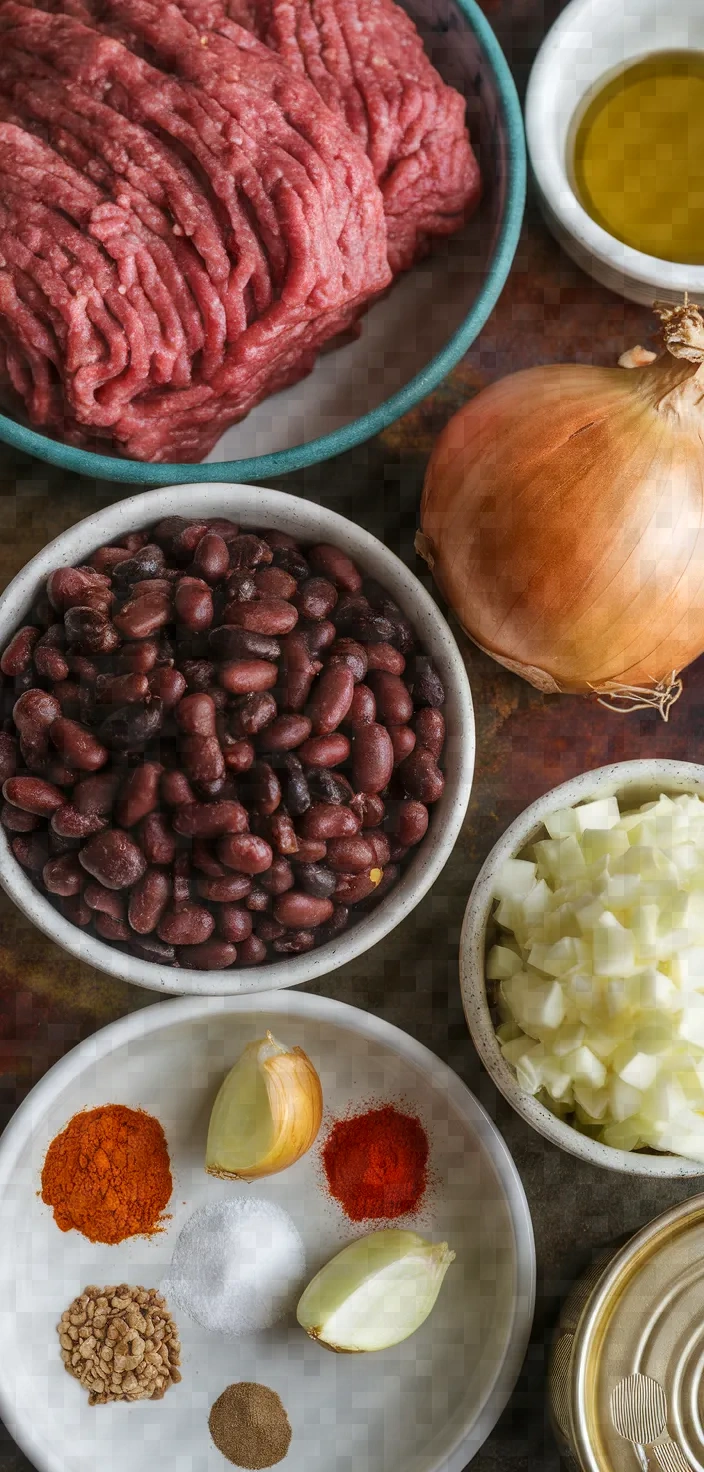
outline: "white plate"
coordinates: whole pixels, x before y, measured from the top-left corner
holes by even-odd
[[[12,1119],[0,1147],[0,1411],[18,1442],[42,1472],[152,1472],[155,1462],[173,1472],[226,1472],[230,1465],[211,1443],[207,1422],[210,1405],[228,1384],[243,1379],[263,1382],[281,1394],[294,1430],[284,1472],[460,1472],[487,1436],[514,1385],[527,1344],[534,1303],[535,1253],[529,1211],[518,1173],[494,1125],[455,1074],[416,1041],[386,1022],[342,1003],[310,995],[270,993],[253,998],[178,999],[142,1010],[104,1029],[72,1051],[37,1085]],[[89,1407],[87,1394],[62,1366],[55,1326],[63,1309],[88,1284],[128,1283],[159,1287],[178,1232],[197,1205],[232,1195],[257,1194],[286,1207],[302,1232],[309,1276],[359,1231],[321,1189],[316,1150],[288,1171],[250,1188],[206,1177],[202,1163],[210,1105],[224,1073],[245,1043],[268,1028],[289,1044],[301,1043],[320,1071],[327,1111],[333,1116],[372,1099],[403,1101],[419,1113],[430,1135],[432,1188],[418,1220],[404,1222],[447,1242],[457,1253],[433,1313],[414,1337],[387,1352],[343,1357],[323,1351],[292,1322],[240,1340],[207,1334],[179,1312],[183,1379],[162,1401]],[[176,1182],[165,1233],[109,1247],[91,1244],[76,1232],[61,1233],[37,1193],[47,1145],[78,1109],[117,1101],[156,1113],[166,1132]]]

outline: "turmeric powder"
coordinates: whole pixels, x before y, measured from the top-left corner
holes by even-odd
[[[49,1146],[42,1170],[42,1200],[53,1208],[55,1221],[62,1231],[76,1229],[91,1241],[114,1245],[133,1235],[150,1235],[161,1229],[160,1218],[170,1198],[173,1186],[167,1145],[161,1123],[148,1113],[121,1105],[111,1104],[76,1114]]]

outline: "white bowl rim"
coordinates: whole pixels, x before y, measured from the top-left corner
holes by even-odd
[[[556,786],[532,803],[508,826],[489,853],[477,877],[466,906],[460,940],[459,968],[463,1008],[474,1046],[497,1088],[520,1116],[549,1141],[578,1158],[620,1173],[665,1178],[691,1178],[704,1175],[704,1164],[676,1156],[622,1151],[593,1140],[562,1120],[519,1086],[515,1073],[504,1060],[496,1036],[486,994],[485,977],[486,930],[491,911],[493,878],[505,860],[515,856],[531,839],[551,811],[592,797],[599,791],[658,786],[689,790],[696,783],[704,797],[704,765],[669,759],[643,758],[611,764],[583,772]]]
[[[186,506],[172,507],[166,498],[175,496],[181,504],[194,492],[208,504],[235,494],[243,504],[242,525],[262,525],[298,512],[302,517],[301,537],[319,534],[320,538],[348,545],[351,531],[356,542],[352,553],[364,565],[366,557],[380,558],[397,590],[400,577],[412,586],[415,605],[445,647],[444,656],[451,671],[452,693],[463,738],[454,756],[457,770],[445,790],[454,790],[443,828],[436,822],[419,848],[428,860],[410,882],[408,870],[378,909],[318,949],[274,963],[214,972],[163,966],[132,956],[87,933],[64,918],[32,883],[12,854],[4,830],[0,830],[0,884],[26,917],[71,954],[112,976],[166,994],[234,994],[290,987],[325,975],[367,951],[399,925],[427,893],[449,858],[461,830],[471,790],[475,756],[475,723],[470,685],[460,651],[442,613],[411,569],[371,533],[330,508],[287,493],[251,484],[196,482],[169,486],[114,502],[72,526],[39,551],[20,571],[0,596],[0,612],[26,595],[63,558],[65,541],[81,532],[93,548],[133,527],[146,527],[168,514],[189,514]],[[112,520],[115,529],[104,531]]]
[[[153,1004],[112,1022],[77,1045],[49,1069],[20,1104],[0,1139],[0,1197],[14,1174],[38,1110],[47,1110],[88,1061],[93,1064],[131,1041],[170,1027],[174,1023],[214,1016],[274,1012],[335,1025],[387,1047],[432,1080],[480,1135],[505,1197],[513,1232],[515,1259],[515,1283],[512,1322],[506,1333],[506,1352],[476,1420],[435,1468],[435,1472],[463,1472],[468,1457],[473,1456],[489,1435],[510,1398],[521,1369],[530,1338],[536,1297],[536,1253],[532,1219],[521,1176],[497,1126],[460,1077],[441,1059],[411,1035],[377,1015],[338,1000],[313,994],[270,991],[239,996],[179,997]],[[13,1404],[0,1361],[0,1414],[25,1453],[52,1472],[64,1472],[59,1460],[47,1465],[35,1445],[31,1427],[15,1424]]]
[[[546,125],[546,115],[553,90],[553,79],[559,64],[561,45],[573,27],[588,16],[594,0],[570,0],[551,27],[541,45],[534,61],[527,86],[524,114],[527,145],[532,170],[545,202],[563,228],[605,266],[646,286],[671,291],[704,292],[704,266],[692,266],[679,262],[670,262],[637,250],[618,240],[593,220],[580,203],[572,187],[564,160],[551,127]],[[577,98],[574,107],[583,99]],[[653,54],[649,49],[643,55]]]

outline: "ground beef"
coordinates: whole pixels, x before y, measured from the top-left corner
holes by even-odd
[[[244,26],[216,0],[42,0],[36,4],[0,0],[0,390],[9,409],[68,442],[154,461],[201,460],[223,432],[259,402],[310,372],[321,349],[354,333],[360,316],[389,284],[391,272],[422,252],[430,235],[456,228],[467,206],[470,156],[460,99],[437,78],[409,21],[400,33],[392,0],[369,0],[367,42],[325,50],[331,69],[328,87],[313,63],[313,27],[305,46],[284,45],[283,11],[243,12]],[[395,58],[404,68],[391,87],[392,39],[388,11],[397,30]],[[340,6],[361,0],[331,0],[330,25],[340,28]],[[433,151],[444,139],[445,182]],[[375,65],[380,72],[378,106],[369,82]]]
[[[444,83],[427,56],[412,20],[393,0],[175,0],[198,28],[225,34],[234,23],[248,28],[283,59],[291,73],[309,79],[329,108],[342,117],[369,156],[383,195],[389,242],[389,261],[394,273],[406,269],[427,252],[434,237],[453,234],[476,205],[480,194],[480,172],[469,141],[465,119],[465,102],[458,92]]]

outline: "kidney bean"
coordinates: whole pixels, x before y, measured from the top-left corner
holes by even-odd
[[[286,927],[294,930],[303,929],[313,929],[329,920],[333,912],[333,904],[329,898],[315,896],[309,892],[291,889],[284,894],[277,896],[274,905],[274,918]]]
[[[137,752],[144,749],[159,732],[163,722],[163,708],[160,700],[155,698],[149,704],[141,705],[128,704],[118,708],[112,712],[104,719],[99,728],[99,735],[107,746],[113,751],[122,752]]]
[[[259,745],[262,749],[273,752],[288,751],[300,746],[310,734],[311,728],[311,721],[306,716],[296,713],[282,714],[268,725],[259,738]]]
[[[229,722],[229,729],[235,738],[255,736],[276,718],[277,706],[274,696],[268,692],[257,692],[245,697],[237,703]]]
[[[160,797],[167,807],[179,807],[195,802],[193,791],[186,775],[181,770],[167,770],[162,773],[160,781]]]
[[[270,943],[274,940],[278,939],[286,933],[286,927],[267,914],[257,915],[254,924],[257,937],[262,941]]]
[[[17,742],[9,732],[0,731],[0,785],[16,774],[17,766]]]
[[[313,804],[303,816],[299,826],[300,835],[305,839],[330,839],[351,836],[357,833],[361,825],[357,815],[347,806],[336,806],[323,802]]]
[[[113,616],[114,625],[122,636],[129,640],[144,640],[168,623],[172,615],[172,602],[170,596],[162,593],[152,593],[137,599],[133,599],[124,604],[121,610]]]
[[[337,638],[337,631],[334,624],[328,620],[323,620],[316,623],[299,620],[299,630],[303,637],[312,657],[317,657],[330,648]]]
[[[290,602],[279,598],[265,598],[250,602],[230,604],[226,612],[227,622],[247,631],[271,636],[285,635],[291,632],[298,620],[298,612]]]
[[[224,607],[222,616],[226,625],[231,624],[230,611],[231,607],[241,603],[253,601],[257,595],[257,589],[253,574],[249,572],[237,572],[229,574],[226,585],[227,602]]]
[[[391,739],[385,727],[377,722],[355,727],[352,745],[352,764],[353,782],[355,789],[368,793],[383,791],[392,776],[394,755]]]
[[[67,610],[64,621],[68,642],[86,654],[109,654],[118,648],[121,641],[116,627],[105,614],[89,607],[77,605]]]
[[[297,580],[281,567],[270,565],[257,571],[254,576],[255,593],[258,598],[281,598],[285,600],[291,600],[296,593],[298,586]]]
[[[50,816],[58,807],[62,806],[65,800],[64,794],[56,787],[36,776],[16,776],[5,781],[2,790],[5,800],[16,807],[39,816]]]
[[[79,681],[79,686],[88,686],[91,690],[97,685],[98,669],[94,661],[81,654],[68,650],[66,657],[70,675]]]
[[[227,542],[236,538],[240,532],[240,526],[228,518],[220,518],[215,517],[206,519],[206,524],[209,531],[216,532]]]
[[[355,691],[354,677],[351,670],[345,666],[328,667],[321,674],[313,691],[310,706],[310,712],[313,732],[316,736],[329,734],[335,730],[345,718],[350,709]]]
[[[367,830],[364,835],[371,847],[373,852],[375,866],[384,869],[390,861],[390,844],[386,834],[381,831],[381,829],[375,829]]]
[[[49,680],[53,684],[65,680],[69,672],[68,664],[61,650],[55,647],[47,645],[42,647],[36,646],[34,653],[34,667],[37,673],[41,678]]]
[[[134,551],[134,555],[130,559],[121,561],[116,565],[112,572],[114,582],[126,587],[146,579],[158,578],[164,565],[165,559],[162,547],[155,543],[147,543]]]
[[[94,586],[91,575],[77,568],[59,568],[50,574],[46,583],[46,591],[51,607],[63,615],[69,607],[83,602],[84,595]]]
[[[375,697],[378,719],[388,726],[405,726],[413,717],[413,703],[406,687],[399,675],[380,669],[371,670],[368,676],[368,683]]]
[[[273,637],[230,626],[222,626],[210,631],[208,642],[213,657],[219,660],[238,659],[260,659],[270,661],[277,661],[281,654],[281,644]]]
[[[337,882],[337,875],[322,863],[295,863],[295,880],[298,886],[307,893],[319,898],[330,899],[335,890]]]
[[[379,886],[383,877],[383,870],[375,864],[368,870],[356,873],[340,873],[335,893],[335,899],[346,906],[355,905],[369,898]]]
[[[146,674],[132,673],[119,675],[99,674],[95,686],[95,700],[97,704],[112,704],[116,705],[137,704],[144,702],[149,697],[150,687]]]
[[[287,814],[279,810],[269,817],[259,817],[255,819],[256,831],[270,842],[276,853],[285,856],[289,856],[298,852],[299,843],[292,818]]]
[[[180,946],[178,952],[180,965],[185,968],[212,971],[224,970],[233,965],[239,955],[236,946],[224,940],[211,939],[201,944]]]
[[[354,594],[362,587],[362,578],[353,561],[341,549],[330,544],[322,543],[308,549],[308,561],[314,571],[330,581],[345,592]]]
[[[441,797],[444,790],[445,780],[432,753],[417,744],[415,749],[400,765],[398,769],[400,779],[409,795],[423,803],[434,803]]]
[[[214,585],[225,577],[230,567],[230,553],[228,549],[228,545],[219,534],[211,529],[198,541],[194,555],[193,564],[194,572],[208,583]]]
[[[179,729],[189,736],[212,737],[216,735],[216,708],[211,696],[200,692],[184,696],[175,709],[174,716]]]
[[[286,710],[297,711],[302,709],[307,700],[315,677],[322,668],[321,663],[312,656],[304,635],[300,632],[290,635],[281,641],[282,659],[280,694],[282,707]]]
[[[273,941],[273,949],[277,954],[286,955],[293,955],[302,954],[313,948],[316,943],[316,936],[313,931],[301,929],[296,931],[287,930],[283,936]]]
[[[54,812],[51,819],[51,830],[59,837],[64,839],[81,840],[103,831],[108,825],[108,817],[95,813],[81,813],[73,803],[65,803]]]
[[[130,949],[135,954],[148,961],[156,964],[177,965],[175,950],[173,946],[166,945],[151,935],[138,938],[132,935]]]
[[[121,648],[115,657],[115,665],[118,673],[134,674],[149,673],[156,666],[159,655],[159,647],[156,641],[150,639],[146,639]]]
[[[255,813],[268,816],[275,812],[281,801],[281,787],[277,776],[270,764],[258,760],[242,778],[242,792]]]
[[[130,828],[158,807],[160,779],[164,769],[159,762],[143,762],[129,774],[122,788],[115,810],[117,822],[121,827]]]
[[[338,601],[338,594],[335,585],[324,577],[312,577],[301,582],[293,599],[294,604],[302,617],[314,622],[326,620]]]
[[[152,529],[151,536],[167,555],[180,562],[185,562],[191,559],[199,540],[208,532],[208,524],[203,521],[189,520],[179,516],[171,516],[163,519]]]
[[[387,617],[369,608],[361,609],[348,611],[344,618],[337,622],[338,629],[348,635],[369,645],[376,643],[394,643],[396,632],[394,626]]]
[[[29,626],[25,626],[16,633],[4,651],[0,660],[0,671],[6,676],[19,676],[30,669],[33,650],[40,636],[40,631],[36,628]]]
[[[232,944],[238,944],[245,940],[251,935],[253,926],[252,915],[244,906],[233,903],[226,903],[221,905],[216,920],[216,926],[220,936],[226,941]]]
[[[360,726],[372,724],[376,718],[376,702],[372,691],[366,684],[362,683],[356,685],[345,723],[349,728],[354,729]]]
[[[235,740],[227,738],[222,748],[225,765],[228,771],[235,774],[247,771],[253,765],[255,758],[255,749],[251,742],[245,739]]]
[[[0,815],[0,822],[4,830],[15,833],[25,833],[34,831],[41,826],[41,816],[14,806],[10,803],[3,803]]]
[[[273,559],[273,551],[267,541],[253,533],[242,533],[228,542],[230,566],[234,571],[249,570],[270,564]]]
[[[138,826],[137,838],[144,856],[149,864],[172,864],[177,846],[177,841],[168,820],[163,813],[148,813]]]
[[[111,890],[96,881],[88,881],[85,885],[83,895],[86,905],[93,911],[104,913],[109,915],[116,919],[124,919],[126,903],[124,894],[119,891]]]
[[[227,871],[213,853],[210,841],[196,835],[191,846],[190,854],[192,866],[200,872],[212,877],[224,877]]]
[[[271,531],[267,531],[267,539],[273,549],[273,562],[275,566],[282,568],[290,574],[298,583],[310,576],[310,566],[293,539],[289,539],[286,543],[273,540],[286,534]]]
[[[218,672],[218,678],[223,688],[230,693],[238,695],[266,691],[276,684],[278,676],[277,664],[258,660],[237,660],[227,662],[221,665]]]
[[[83,778],[74,787],[71,800],[81,815],[106,815],[110,813],[120,784],[120,773],[110,771],[103,771]]]
[[[336,872],[356,874],[366,870],[370,870],[376,861],[374,848],[367,838],[358,834],[352,837],[333,839],[328,842],[327,864]]]
[[[403,846],[407,848],[414,846],[421,841],[427,831],[429,820],[428,810],[424,803],[413,799],[399,802],[390,818],[393,824],[392,831]]]
[[[351,670],[356,683],[365,679],[368,667],[368,652],[366,648],[355,640],[347,638],[336,638],[330,649],[330,663],[347,665]]]
[[[172,867],[173,903],[173,908],[178,908],[190,902],[191,896],[191,867],[189,854],[181,851],[176,857]]]
[[[252,890],[252,879],[246,874],[239,872],[228,872],[221,876],[207,875],[196,880],[196,890],[199,896],[212,902],[225,903],[233,903],[246,898]]]
[[[214,615],[213,597],[209,587],[200,580],[191,578],[182,578],[176,585],[174,593],[174,610],[177,621],[190,632],[202,632],[210,628]]]
[[[225,775],[225,765],[221,749],[215,736],[192,735],[183,738],[181,744],[181,753],[186,773],[193,783],[202,783],[216,781]]]
[[[310,768],[306,773],[310,794],[314,801],[321,801],[334,804],[349,804],[353,796],[353,789],[345,777],[326,768]]]
[[[239,966],[250,966],[260,964],[266,960],[267,952],[266,944],[253,934],[237,948],[237,957]]]
[[[437,761],[441,756],[445,742],[445,720],[441,710],[430,706],[425,706],[417,711],[414,722],[414,727],[418,743],[430,751]]]
[[[118,829],[108,829],[90,839],[80,852],[79,859],[84,868],[106,888],[118,890],[129,887],[141,878],[147,867],[147,861],[142,851],[128,834]]]
[[[396,766],[412,752],[416,744],[416,735],[409,725],[394,726],[389,724],[387,728],[392,744],[394,756],[394,765]]]
[[[131,555],[125,548],[114,546],[105,546],[94,552],[89,560],[91,567],[101,574],[110,574],[119,563],[127,561]]]
[[[406,671],[406,682],[415,707],[428,706],[436,708],[443,705],[445,698],[444,688],[430,657],[421,654],[417,654]]]
[[[185,695],[186,683],[182,674],[174,668],[166,666],[156,668],[148,677],[148,692],[152,701],[160,700],[163,712],[167,714],[174,709]]]
[[[163,870],[156,868],[149,868],[130,892],[128,910],[128,918],[131,929],[139,934],[148,934],[156,929],[171,898],[172,886],[169,877]]]
[[[175,832],[183,836],[197,836],[208,839],[230,833],[245,833],[248,827],[248,814],[240,802],[224,800],[207,803],[194,803],[177,808],[172,818],[172,826]]]
[[[271,866],[273,859],[273,852],[270,845],[264,839],[250,833],[229,834],[221,838],[217,846],[218,856],[227,867],[246,874],[255,875],[263,873]]]
[[[77,773],[49,752],[43,771],[44,779],[59,787],[71,786],[75,783]]]
[[[39,831],[26,834],[19,835],[11,841],[11,846],[14,856],[21,865],[34,873],[42,870],[49,857],[48,837],[44,831]]]
[[[368,670],[380,670],[396,675],[402,675],[405,669],[406,661],[403,654],[392,645],[382,642],[376,642],[367,646]]]
[[[338,731],[325,736],[311,738],[303,743],[298,754],[308,767],[334,767],[348,760],[351,750],[350,740],[343,733]]]
[[[60,908],[65,918],[80,928],[86,928],[92,921],[92,913],[81,895],[62,897]]]
[[[268,894],[276,896],[284,893],[293,887],[295,882],[293,872],[288,860],[282,857],[274,857],[270,869],[262,874],[260,882],[262,887]]]
[[[315,864],[325,860],[327,852],[327,844],[324,840],[309,839],[298,835],[298,849],[296,855],[296,863]]]
[[[39,689],[33,688],[24,692],[14,704],[12,715],[14,723],[21,735],[31,741],[49,730],[54,721],[61,716],[61,706],[55,696]]]
[[[125,920],[119,920],[103,913],[98,913],[94,920],[95,930],[101,938],[114,943],[129,941],[131,937],[131,932]]]

